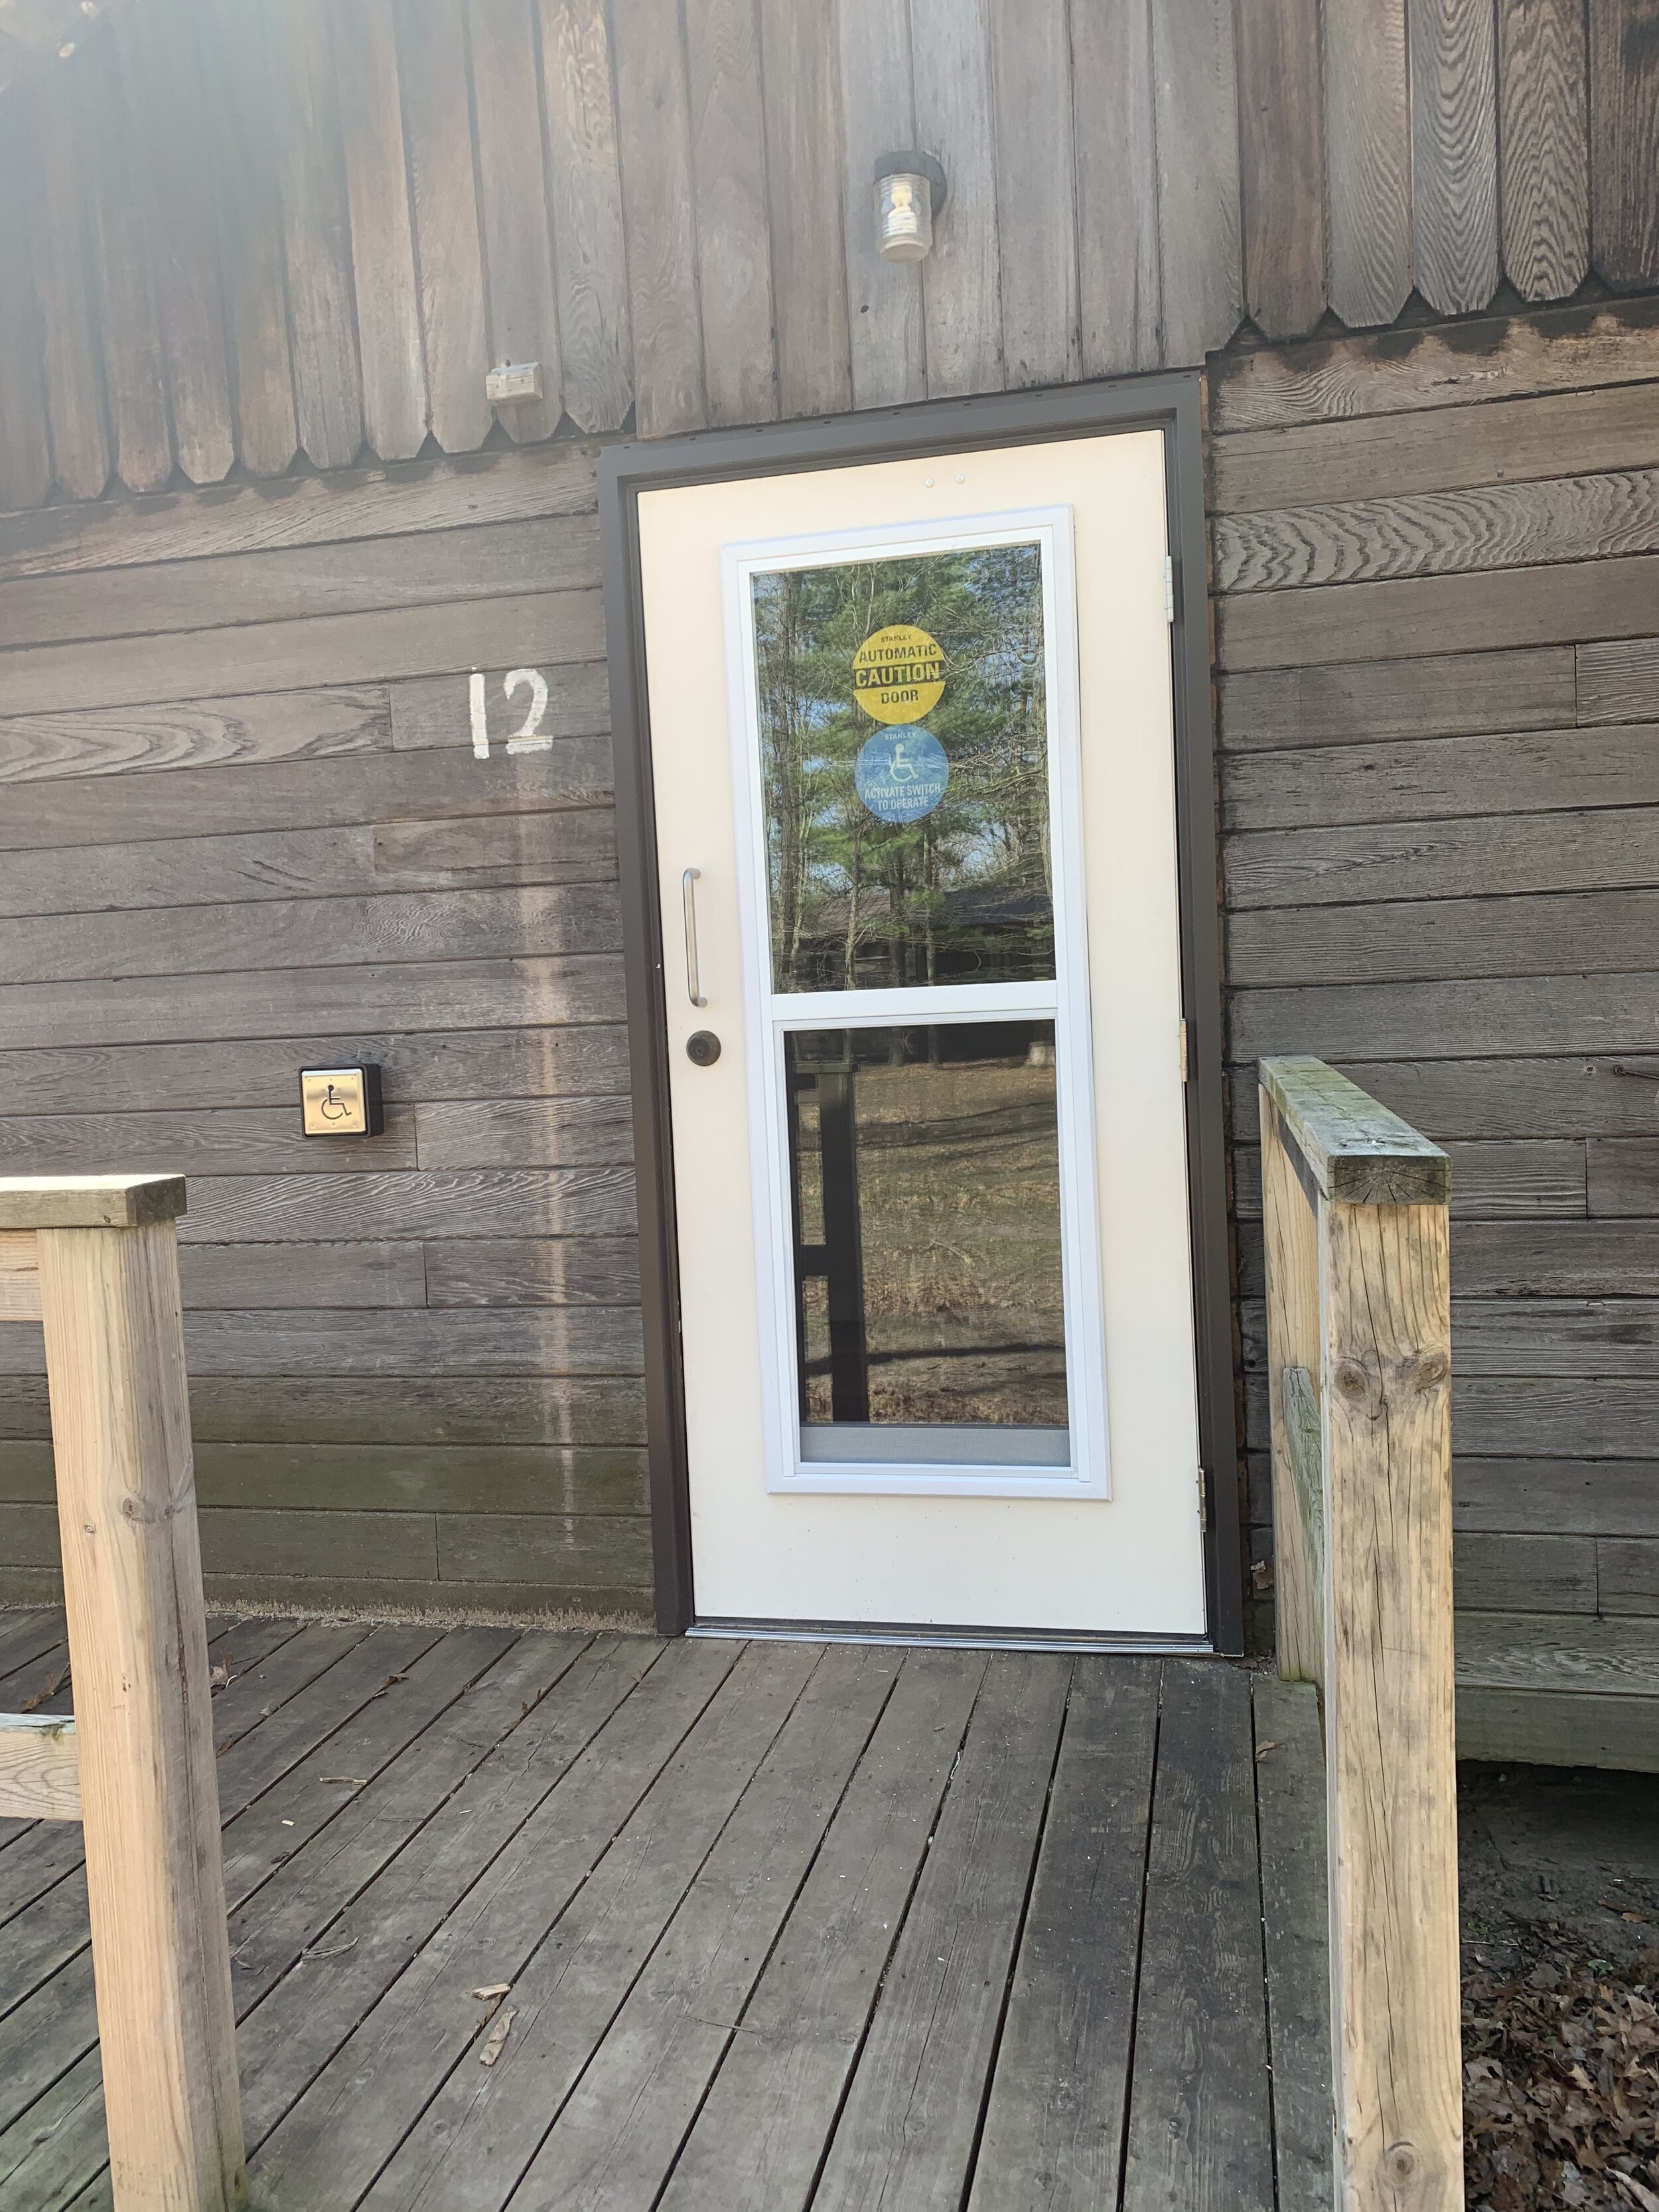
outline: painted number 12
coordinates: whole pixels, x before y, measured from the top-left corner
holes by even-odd
[[[549,702],[549,685],[541,671],[526,667],[510,671],[502,680],[502,692],[510,707],[518,693],[527,688],[530,695],[529,704],[520,727],[506,740],[506,751],[510,755],[552,749],[554,738],[539,732]],[[490,751],[487,718],[486,677],[475,670],[470,678],[471,731],[474,757],[487,760]]]

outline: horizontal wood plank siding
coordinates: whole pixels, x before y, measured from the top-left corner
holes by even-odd
[[[102,709],[227,691],[240,682],[252,690],[270,688],[299,666],[323,684],[434,673],[508,661],[516,645],[527,662],[550,665],[594,660],[604,653],[599,592],[592,589],[520,593],[514,598],[315,616],[295,622],[244,623],[230,630],[190,630],[136,640],[117,639],[64,646],[14,646],[0,655],[0,680],[8,704],[17,713]]]
[[[1345,593],[1340,625],[1331,621],[1332,608],[1316,588],[1244,594],[1220,602],[1218,644],[1223,669],[1258,669],[1357,658],[1383,659],[1455,651],[1460,643],[1477,637],[1487,649],[1530,647],[1597,636],[1606,639],[1644,638],[1652,635],[1659,584],[1659,560],[1646,556],[1565,566],[1546,566],[1354,585]]]
[[[1363,582],[1404,576],[1449,575],[1478,569],[1537,568],[1553,562],[1596,561],[1614,554],[1653,551],[1659,544],[1659,471],[1641,470],[1467,492],[1289,508],[1219,524],[1216,532],[1217,584],[1225,591],[1267,592],[1293,585]]]
[[[1,765],[7,869],[0,915],[0,1170],[27,1174],[163,1163],[191,1179],[181,1262],[207,1583],[216,1600],[646,1621],[652,1607],[635,1207],[592,456],[565,449],[311,480],[283,499],[251,489],[0,523]],[[57,1542],[39,1328],[0,1330],[0,1586],[49,1588]],[[385,1069],[386,1133],[332,1146],[302,1135],[296,1093],[301,1066],[365,1058]],[[501,678],[528,664],[549,677],[548,752],[508,757],[504,741],[523,717]],[[473,756],[469,681],[485,671],[490,757]]]
[[[1460,1686],[1503,1705],[1504,1742],[1568,1741],[1543,1705],[1604,1702],[1659,1673],[1659,1478],[1650,1425],[1659,1413],[1659,544],[1640,519],[1655,483],[1659,329],[1650,302],[1230,356],[1211,386],[1212,514],[1235,1203],[1247,1414],[1251,1556],[1272,1587],[1256,1060],[1266,1052],[1318,1054],[1445,1147],[1451,1157],[1454,1415]],[[1576,9],[1498,7],[1500,126],[1582,138],[1583,59]],[[1502,239],[1512,270],[1571,270],[1583,253],[1583,203],[1551,197],[1536,143],[1508,184]],[[1430,240],[1449,287],[1490,219],[1445,176],[1444,233]],[[1480,27],[1440,0],[1412,12],[1465,52],[1468,100],[1486,102]]]

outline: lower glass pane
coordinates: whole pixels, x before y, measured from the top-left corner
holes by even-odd
[[[802,1458],[816,1462],[1062,1466],[1070,1461],[1061,1261],[1054,1024],[1050,1019],[787,1033],[785,1054],[793,1202]]]

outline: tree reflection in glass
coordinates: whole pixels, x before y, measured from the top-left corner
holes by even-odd
[[[1040,545],[1033,542],[760,574],[752,581],[769,895],[773,988],[783,993],[1032,980],[1054,975]]]

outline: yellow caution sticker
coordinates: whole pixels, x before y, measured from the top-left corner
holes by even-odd
[[[938,704],[945,687],[944,653],[932,635],[915,625],[894,624],[875,632],[859,647],[853,659],[854,692],[859,706],[873,719],[884,724],[901,725],[920,721]]]

